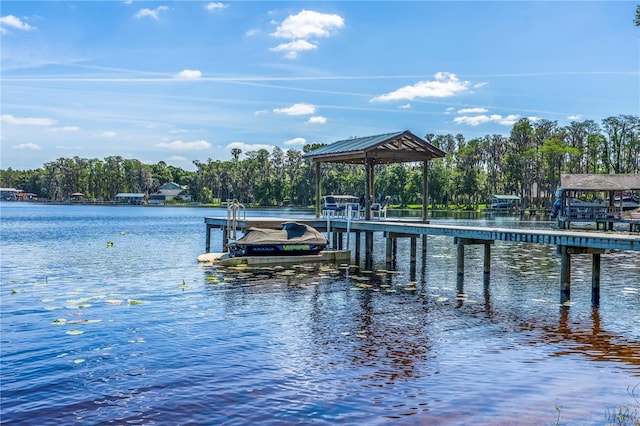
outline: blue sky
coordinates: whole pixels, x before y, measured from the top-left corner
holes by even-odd
[[[560,125],[624,114],[640,115],[640,31],[633,23],[636,1],[493,1],[360,1],[320,2],[237,1],[1,1],[1,168],[32,169],[61,157],[99,158],[116,155],[149,163],[163,162],[194,171],[193,160],[228,160],[234,147],[246,152],[263,148],[301,149],[305,143],[329,143],[346,138],[409,130],[417,135],[459,133],[468,139],[497,133],[507,135],[515,121],[523,117],[558,121]]]

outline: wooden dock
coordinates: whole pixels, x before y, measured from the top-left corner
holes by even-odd
[[[630,233],[596,232],[555,229],[529,229],[442,225],[407,219],[399,220],[394,219],[365,221],[355,220],[316,218],[240,218],[221,218],[206,217],[205,221],[206,227],[206,253],[211,251],[211,229],[223,229],[222,251],[226,251],[229,240],[235,238],[235,234],[251,227],[271,228],[280,229],[282,222],[295,221],[309,225],[323,232],[330,232],[333,236],[334,249],[342,249],[343,236],[355,233],[355,261],[360,262],[361,244],[361,233],[365,234],[364,254],[366,267],[372,266],[373,240],[374,233],[382,233],[386,238],[386,263],[393,267],[396,263],[397,238],[411,238],[411,267],[415,269],[417,246],[417,239],[422,238],[422,251],[426,253],[426,243],[428,235],[452,237],[457,247],[457,275],[460,286],[464,278],[464,249],[466,245],[484,245],[484,272],[487,283],[490,275],[490,262],[491,246],[495,241],[518,242],[555,245],[561,257],[561,297],[561,304],[570,300],[570,286],[571,256],[575,254],[592,254],[592,302],[594,306],[599,305],[600,271],[600,256],[607,251],[640,251],[640,236]]]

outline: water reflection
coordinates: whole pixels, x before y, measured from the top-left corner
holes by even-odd
[[[467,327],[481,317],[490,324],[506,327],[510,324],[526,337],[530,345],[548,344],[557,347],[552,356],[562,356],[580,354],[594,361],[620,362],[630,365],[636,376],[640,375],[640,342],[603,329],[599,308],[591,308],[589,322],[571,314],[571,307],[541,299],[533,299],[525,302],[516,296],[530,292],[519,285],[500,287],[497,302],[492,294],[494,285],[484,278],[479,286],[476,281],[469,284],[470,292],[465,292],[464,283],[458,281],[455,289],[430,285],[426,276],[428,266],[424,263],[420,280],[407,279],[404,272],[382,270],[364,271],[353,265],[295,265],[290,268],[218,268],[206,275],[207,290],[212,296],[220,294],[221,287],[226,288],[222,295],[232,311],[258,293],[270,293],[273,298],[281,297],[308,314],[309,342],[315,354],[325,354],[328,366],[339,369],[366,368],[367,374],[357,376],[362,386],[385,386],[401,381],[433,375],[428,361],[438,357],[433,348],[431,323],[453,321]],[[533,258],[547,257],[546,249],[534,250]],[[553,265],[537,263],[537,272],[548,270]],[[512,294],[512,302],[504,306],[504,295]],[[548,308],[559,305],[556,315]],[[529,277],[526,267],[521,273]],[[520,254],[514,253],[512,258],[519,258]],[[541,315],[546,309],[550,314]]]

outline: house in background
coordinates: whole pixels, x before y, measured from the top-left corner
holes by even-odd
[[[150,195],[148,202],[149,205],[163,205],[169,202],[188,202],[192,201],[191,196],[188,192],[188,188],[177,184],[172,181],[161,186],[157,192]]]

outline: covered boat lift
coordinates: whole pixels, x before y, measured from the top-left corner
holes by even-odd
[[[429,160],[446,156],[443,151],[407,130],[399,132],[342,140],[318,148],[304,155],[305,158],[312,159],[316,166],[316,217],[321,217],[321,163],[340,163],[361,164],[365,165],[365,191],[364,220],[371,221],[371,208],[374,197],[374,174],[375,166],[379,164],[386,164],[416,162],[422,162],[423,166],[422,204],[422,221],[427,224],[428,190],[428,164]],[[365,231],[365,264],[369,267],[372,263],[373,241],[373,231]],[[411,237],[412,253],[415,253],[415,236],[404,234],[388,234],[387,245],[387,253],[392,250],[389,245],[393,246],[398,237]],[[423,241],[423,247],[426,251],[426,237]]]
[[[558,191],[558,199],[556,200],[558,224],[561,228],[569,228],[572,222],[595,222],[598,229],[601,223],[605,229],[613,229],[614,223],[629,223],[632,229],[637,220],[631,217],[625,219],[622,200],[624,195],[640,190],[640,174],[563,174],[561,178],[561,187]]]
[[[374,173],[375,165],[380,164],[423,162],[422,215],[422,220],[427,222],[428,188],[428,163],[430,159],[443,157],[446,155],[443,151],[407,130],[399,132],[342,140],[323,146],[305,154],[304,157],[313,160],[316,166],[316,216],[321,217],[321,163],[340,163],[361,164],[365,165],[365,220],[371,220],[371,205],[374,199]]]

